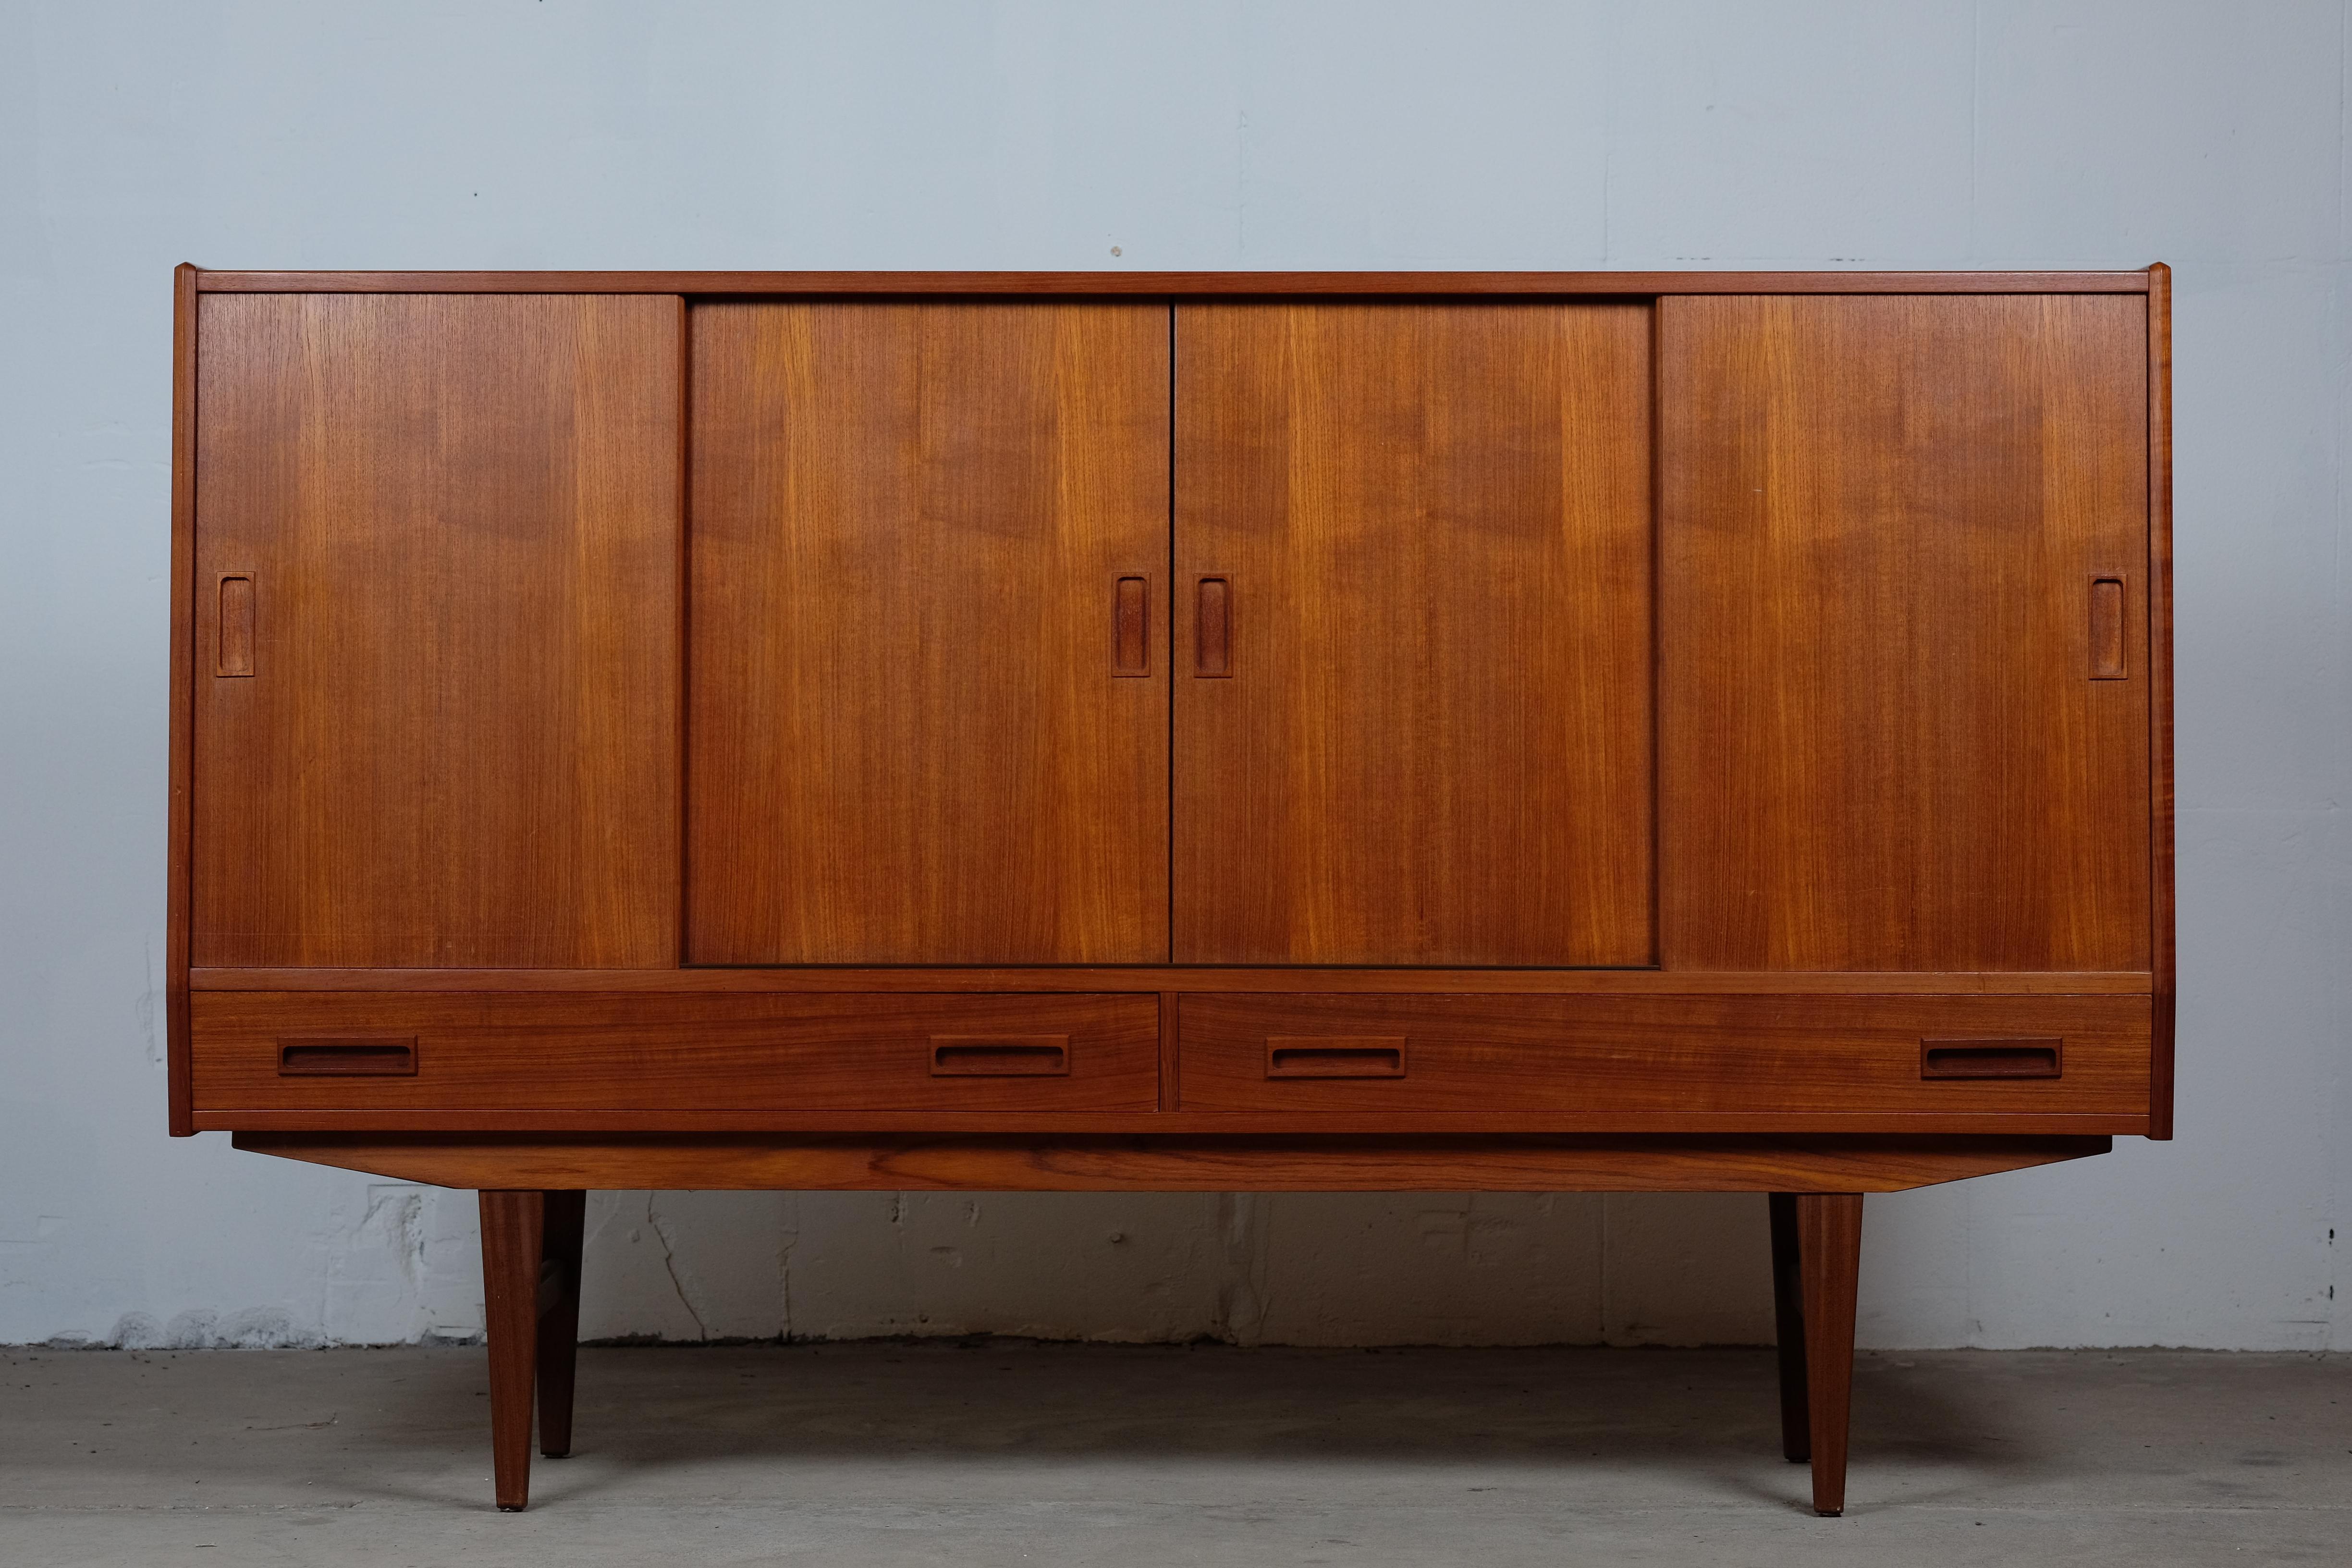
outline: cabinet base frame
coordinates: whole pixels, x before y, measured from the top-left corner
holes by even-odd
[[[679,1136],[583,1138],[242,1132],[236,1147],[401,1179],[479,1189],[497,1507],[513,1512],[528,1506],[533,1405],[544,1454],[570,1452],[583,1221],[586,1189],[1206,1190],[1761,1191],[1769,1194],[1784,1454],[1811,1465],[1814,1511],[1834,1517],[1843,1510],[1863,1195],[2106,1152],[2107,1137],[1071,1137],[1043,1142],[1021,1137]]]
[[[336,1133],[238,1131],[233,1142],[244,1150],[459,1189],[1104,1191],[1891,1192],[2107,1152],[2109,1137],[2065,1135],[1706,1135],[1246,1136],[842,1134],[789,1135],[716,1134],[593,1135]]]

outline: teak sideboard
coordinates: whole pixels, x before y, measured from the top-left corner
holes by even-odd
[[[2170,1136],[2173,989],[2168,270],[2057,273],[177,273],[169,926],[171,1131],[230,1130],[241,1148],[480,1192],[498,1503],[525,1504],[535,1403],[541,1451],[568,1452],[584,1191],[598,1188],[1737,1190],[1769,1193],[1787,1457],[1811,1461],[1814,1507],[1842,1510],[1862,1195],[2104,1152],[2114,1135]]]

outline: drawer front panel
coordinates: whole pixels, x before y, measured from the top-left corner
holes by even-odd
[[[1202,994],[1181,1001],[1180,1100],[1184,1112],[1587,1112],[1979,1114],[2005,1112],[2139,1115],[2147,1113],[2151,1009],[2147,996],[1360,995]]]
[[[1150,1111],[1157,1107],[1159,1019],[1156,996],[1116,994],[759,994],[201,993],[191,998],[196,1110],[645,1110]]]

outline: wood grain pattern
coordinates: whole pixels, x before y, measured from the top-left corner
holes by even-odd
[[[544,1195],[541,1191],[482,1190],[478,1197],[485,1301],[485,1341],[488,1371],[496,1504],[501,1511],[521,1511],[528,1504],[541,1274],[543,1253]]]
[[[1387,1111],[1868,1113],[2144,1113],[2149,1006],[2146,998],[1565,997],[1185,995],[1180,1005],[1186,1110],[1300,1113]],[[1929,1037],[2063,1039],[2064,1076],[2025,1079],[1922,1079],[1922,1037]],[[1269,1042],[1305,1037],[1403,1040],[1404,1072],[1397,1077],[1273,1078],[1266,1069]]]
[[[1149,581],[1150,622],[1165,626],[1167,600],[1167,321],[1164,308],[1119,303],[708,304],[695,308],[688,949],[693,963],[1139,963],[1166,958],[1167,674],[1120,679],[1110,666],[1115,582],[1123,575]]]
[[[578,1329],[583,1256],[585,1191],[576,1190],[542,1191],[542,1247],[536,1333],[537,1406],[541,1453],[547,1458],[566,1458],[571,1451],[576,1385]]]
[[[189,900],[194,599],[197,418],[198,270],[184,262],[174,270],[173,307],[170,594],[170,668],[168,696],[166,949],[164,953],[168,1131],[174,1137],[194,1135],[192,1082],[189,1057]]]
[[[531,970],[202,968],[191,973],[194,992],[301,991],[382,992],[605,991],[696,993],[839,992],[1173,991],[1588,994],[2149,994],[2152,982],[2146,972],[1727,972],[1618,970],[1138,966],[909,967],[693,968],[676,971],[545,969]]]
[[[344,1109],[200,1108],[194,1114],[198,1131],[338,1133],[481,1133],[537,1135],[674,1133],[702,1135],[857,1133],[1210,1136],[1264,1135],[1278,1137],[1575,1134],[1702,1135],[1737,1134],[1816,1135],[2117,1136],[2145,1134],[2147,1112],[1929,1111],[1042,1111],[666,1110],[506,1110],[385,1108],[381,1104]]]
[[[1168,1057],[1151,1044],[1162,1004],[1157,996],[825,994],[201,993],[195,998],[196,1125],[208,1130],[963,1131],[1054,1132],[2001,1131],[2137,1132],[2143,1129],[2147,997],[1725,997],[1233,996],[1179,999],[1182,1013],[1227,1022],[1174,1057],[1181,1081],[1186,1055],[1219,1079],[1181,1091],[1182,1110],[1154,1110]],[[1403,1029],[1420,1065],[1403,1080],[1355,1086],[1400,1095],[1338,1093],[1345,1084],[1265,1084],[1263,1042],[1271,1034],[1344,1032],[1393,1038]],[[2076,1043],[2059,1083],[1919,1083],[1922,1037],[2053,1036]],[[1071,1078],[933,1079],[929,1051],[941,1036],[1041,1034],[1072,1039]],[[417,1078],[288,1079],[277,1075],[275,1049],[286,1037],[385,1037],[417,1040]]]
[[[656,298],[211,296],[202,300],[196,576],[251,573],[258,603],[253,679],[194,680],[192,948],[196,963],[669,966],[677,961],[677,303]],[[213,647],[216,607],[197,595],[195,645]]]
[[[2070,295],[2064,298],[1674,299],[1659,304],[1662,465],[1661,924],[1666,967],[1757,969],[2141,969],[2149,963],[2149,664],[2144,612],[2147,500],[2145,301]],[[2097,574],[2125,577],[2141,611],[2126,628],[2130,679],[2087,680],[2085,584]]]
[[[2173,695],[2171,279],[2169,267],[2160,264],[2150,267],[2147,313],[2147,382],[2149,521],[2147,551],[2150,752],[2151,968],[2154,975],[2155,1016],[2152,1048],[2149,1137],[2164,1141],[2173,1137],[2176,998],[2175,822]]]
[[[1181,1068],[1177,1051],[1179,994],[1172,992],[1160,992],[1157,998],[1159,1012],[1158,1090],[1159,1096],[1157,1109],[1162,1112],[1171,1112],[1181,1109]]]
[[[1813,1508],[1818,1515],[1831,1518],[1842,1514],[1845,1495],[1857,1291],[1864,1203],[1863,1193],[1800,1193],[1795,1199],[1803,1310],[1808,1416]]]
[[[458,1189],[527,1184],[607,1190],[1335,1191],[1895,1191],[2106,1152],[2106,1137],[1904,1138],[727,1138],[646,1136],[625,1138],[382,1137],[239,1132],[237,1148]]]
[[[884,1110],[903,1112],[1150,1111],[1158,1102],[1157,1001],[1154,996],[592,995],[405,996],[393,1002],[369,995],[206,995],[194,1020],[197,1102],[202,1107],[551,1110]],[[276,1053],[292,1018],[310,1035],[367,1034],[399,1019],[398,1032],[416,1038],[415,1075],[394,1079],[289,1079],[278,1076]],[[933,1073],[933,1056],[941,1037],[1066,1036],[1066,1073],[1005,1076]]]
[[[1173,923],[1180,963],[1641,965],[1652,962],[1649,310],[1641,304],[1187,304],[1177,310],[1177,579],[1231,576],[1231,679],[1176,680]]]
[[[1389,271],[1063,272],[818,271],[261,271],[221,269],[200,272],[199,287],[206,292],[492,292],[795,296],[988,295],[1204,297],[1209,296],[1415,296],[1511,295],[1625,297],[1684,294],[1826,293],[1830,294],[2148,293],[2147,271],[1677,271],[1462,272]]]

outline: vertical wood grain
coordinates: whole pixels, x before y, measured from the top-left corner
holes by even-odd
[[[1635,303],[1185,303],[1177,310],[1177,576],[1191,593],[1202,576],[1224,578],[1223,647],[1177,649],[1173,943],[1178,962],[1638,965],[1652,962],[1650,309]]]
[[[2176,1014],[2175,809],[2173,701],[2171,274],[2168,265],[2151,265],[2147,306],[2149,521],[2147,552],[2149,728],[2152,762],[2149,784],[2150,814],[2151,943],[2154,1000],[2149,1138],[2168,1141],[2173,1136]]]
[[[195,547],[199,295],[197,268],[183,263],[174,271],[170,590],[170,670],[168,693],[167,860],[165,971],[168,1131],[176,1138],[194,1135],[189,992],[191,819],[193,738],[192,686],[197,663],[194,649]]]
[[[697,963],[1155,962],[1166,959],[1167,667],[1122,679],[1110,659],[1112,587],[1119,577],[1144,578],[1146,624],[1164,624],[1167,604],[1167,308],[1134,303],[702,303],[691,311],[694,353],[688,956]]]
[[[194,679],[194,961],[197,963],[383,966],[674,965],[677,952],[677,302],[658,296],[204,296],[196,558],[199,581],[249,572],[258,586],[253,678]],[[215,645],[217,605],[198,595],[196,647]]]
[[[1158,993],[1159,1016],[1158,1059],[1158,1108],[1165,1112],[1181,1110],[1181,1077],[1180,994],[1175,992]]]
[[[478,1195],[485,1300],[485,1333],[491,1410],[495,1500],[500,1511],[521,1511],[528,1505],[539,1320],[539,1297],[544,1246],[544,1192],[534,1190],[481,1190]]]
[[[1797,1194],[1794,1198],[1801,1282],[1809,1452],[1813,1508],[1822,1517],[1842,1514],[1845,1496],[1851,1415],[1851,1401],[1864,1198],[1860,1193]]]
[[[2137,970],[2148,965],[2150,875],[2146,308],[2129,296],[1691,297],[1661,301],[1661,910],[1663,960],[1669,968],[1840,970]],[[2099,575],[2126,582],[2125,680],[2090,680],[2085,582]]]

